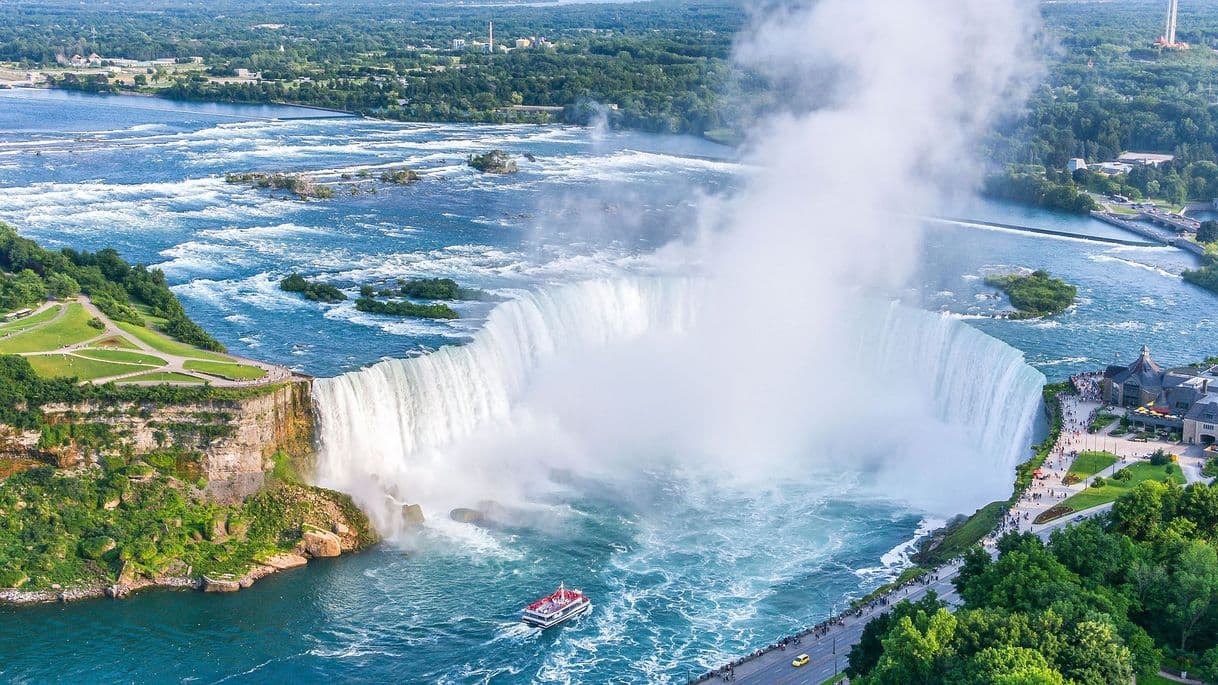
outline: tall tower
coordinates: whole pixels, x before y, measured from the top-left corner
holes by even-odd
[[[1176,46],[1177,17],[1178,13],[1178,0],[1169,0],[1168,14],[1165,33],[1163,41],[1166,46]]]
[[[488,23],[488,52],[494,53],[494,43],[493,20]],[[1175,0],[1171,0],[1174,7]],[[1172,35],[1174,36],[1174,29],[1173,27]]]

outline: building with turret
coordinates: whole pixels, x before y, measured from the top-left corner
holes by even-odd
[[[1106,403],[1127,409],[1127,416],[1135,427],[1146,429],[1162,429],[1181,432],[1184,443],[1209,445],[1218,442],[1218,365],[1206,367],[1184,367],[1165,370],[1154,361],[1147,346],[1143,346],[1138,358],[1127,366],[1117,365],[1109,366],[1101,382],[1102,397]]]

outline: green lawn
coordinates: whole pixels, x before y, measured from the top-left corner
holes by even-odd
[[[125,382],[175,382],[204,383],[202,379],[196,377],[174,372],[152,372],[122,379]]]
[[[846,678],[846,673],[839,673],[838,675],[832,676],[822,681],[819,685],[832,685],[836,683],[840,682]],[[1140,681],[1138,685],[1141,685]]]
[[[49,377],[75,377],[81,380],[89,380],[128,373],[148,367],[126,364],[119,364],[105,361],[86,359],[64,354],[32,355],[26,358],[34,369],[40,376]]]
[[[1105,485],[1099,488],[1091,487],[1066,499],[1061,505],[1076,512],[1111,502],[1141,482],[1149,480],[1167,481],[1169,478],[1165,470],[1166,466],[1154,466],[1146,462],[1138,462],[1120,471],[1128,471],[1132,477],[1129,481],[1120,481],[1105,477]],[[1178,465],[1172,464],[1173,472],[1170,477],[1171,482],[1183,485],[1186,481]]]
[[[259,367],[230,363],[223,363],[203,361],[188,361],[184,365],[187,370],[201,372],[222,377],[231,380],[254,380],[262,378],[266,375],[266,371]]]
[[[192,358],[225,362],[231,362],[230,358],[216,353],[205,351],[172,339],[150,328],[139,326],[127,322],[115,321],[116,325],[125,331],[158,351],[173,355]]]
[[[1107,452],[1088,451],[1080,453],[1074,460],[1069,469],[1068,474],[1073,474],[1080,480],[1085,479],[1108,468],[1118,461],[1118,456]]]
[[[1177,685],[1176,681],[1172,681],[1157,674],[1153,674],[1148,676],[1139,676],[1137,679],[1137,685]]]
[[[0,354],[10,354],[24,352],[54,351],[65,346],[81,342],[100,335],[101,331],[86,325],[92,317],[80,303],[71,303],[62,319],[38,328],[0,340]]]
[[[1088,428],[1090,433],[1097,433],[1121,418],[1118,415],[1102,411],[1097,413],[1096,417],[1090,424]]]
[[[27,329],[54,318],[62,309],[62,305],[54,305],[46,310],[30,316],[0,325],[0,335],[7,335]]]
[[[159,357],[144,353],[113,349],[86,349],[76,352],[80,355],[103,361],[120,362],[157,367],[167,365],[166,361]]]

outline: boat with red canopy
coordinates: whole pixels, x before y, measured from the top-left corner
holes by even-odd
[[[522,611],[521,617],[524,622],[544,629],[555,626],[569,619],[587,612],[591,609],[591,600],[579,590],[567,590],[564,583],[560,583],[560,588],[556,592],[529,605]]]

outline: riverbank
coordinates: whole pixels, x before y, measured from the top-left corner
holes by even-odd
[[[185,485],[175,479],[159,478],[131,484],[121,495],[94,494],[89,485],[96,483],[111,487],[119,482],[113,478],[99,479],[96,474],[54,475],[42,470],[22,473],[5,481],[0,489],[0,510],[8,512],[5,530],[0,533],[0,548],[4,553],[0,576],[7,587],[0,591],[0,604],[22,605],[101,598],[123,598],[148,589],[192,589],[207,593],[237,592],[272,574],[305,565],[314,559],[335,557],[365,549],[379,540],[367,519],[345,495],[320,488],[285,482],[273,482],[241,504],[221,507],[195,493],[183,495]],[[40,546],[19,548],[20,540],[9,540],[11,530],[38,531]],[[58,522],[42,522],[46,506],[58,513]]]

